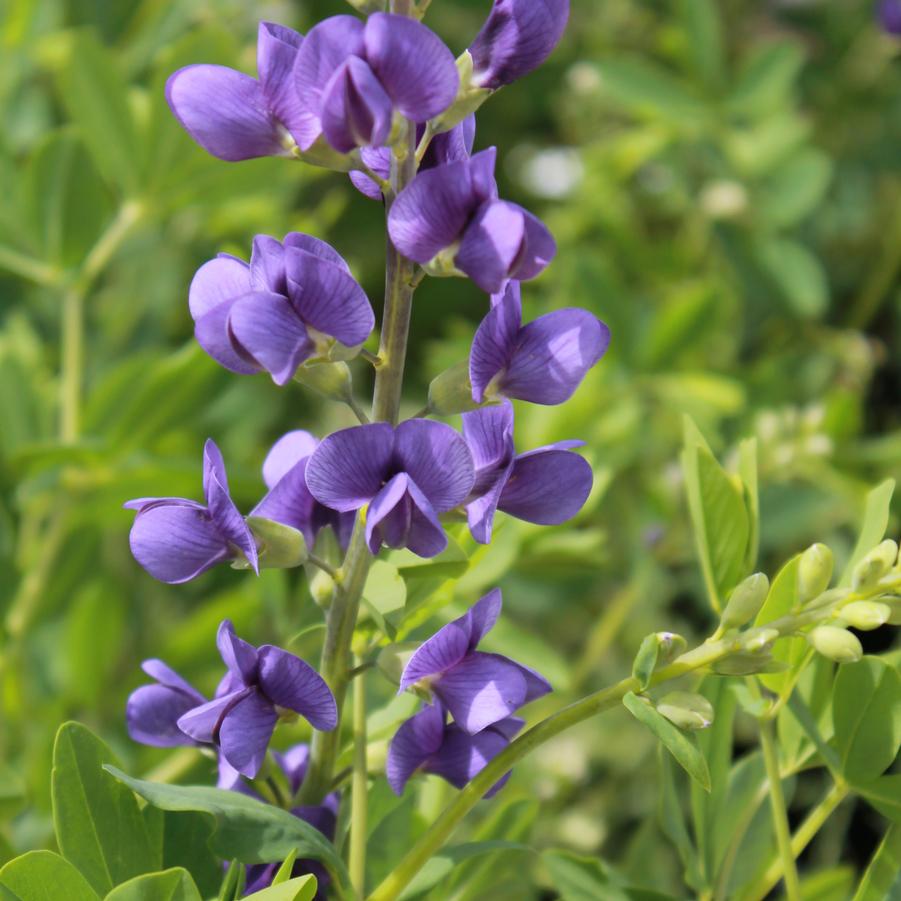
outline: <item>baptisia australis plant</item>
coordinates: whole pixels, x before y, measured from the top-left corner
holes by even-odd
[[[522,284],[542,274],[557,253],[554,238],[537,216],[497,194],[494,147],[474,152],[475,112],[491,95],[544,62],[565,30],[568,0],[496,0],[483,28],[456,61],[441,39],[421,22],[428,0],[359,0],[352,5],[369,18],[334,16],[302,34],[267,22],[259,29],[258,78],[220,66],[191,65],[170,77],[166,97],[180,123],[203,149],[228,162],[273,154],[349,171],[357,189],[384,202],[388,235],[384,305],[375,349],[373,311],[348,262],[325,241],[300,233],[252,238],[249,263],[224,253],[200,267],[187,292],[197,340],[214,361],[238,375],[266,372],[278,387],[296,381],[349,408],[360,423],[318,438],[294,429],[274,443],[262,466],[266,494],[245,518],[230,496],[223,458],[212,440],[203,449],[203,502],[171,497],[133,500],[132,554],[151,576],[174,585],[195,579],[222,562],[239,569],[307,567],[313,596],[324,609],[325,627],[319,670],[275,644],[253,646],[223,621],[216,642],[227,670],[209,698],[158,659],[142,665],[153,682],[133,692],[126,711],[130,735],[146,745],[196,748],[218,760],[220,792],[128,782],[153,804],[236,817],[240,827],[217,833],[219,845],[245,864],[248,892],[300,872],[316,872],[321,896],[397,900],[478,800],[501,789],[515,763],[547,739],[623,701],[705,788],[710,778],[703,754],[684,731],[709,725],[715,712],[705,696],[675,691],[656,703],[653,686],[699,671],[748,676],[795,669],[785,683],[756,685],[747,707],[761,722],[762,742],[811,655],[847,662],[860,658],[860,644],[847,627],[866,628],[895,616],[890,600],[901,588],[896,546],[863,547],[847,578],[831,589],[831,556],[813,549],[772,585],[760,573],[746,580],[756,553],[756,480],[745,452],[741,478],[726,476],[696,433],[688,429],[686,479],[710,601],[722,620],[709,640],[690,652],[674,633],[654,633],[643,642],[630,678],[578,701],[522,733],[524,707],[552,691],[548,680],[524,662],[492,652],[491,630],[501,615],[501,592],[496,588],[412,649],[394,638],[418,635],[425,611],[438,616],[447,592],[420,595],[407,614],[400,561],[424,566],[447,551],[459,561],[467,527],[475,544],[489,544],[503,515],[539,525],[560,525],[576,516],[589,499],[594,475],[575,438],[517,454],[513,400],[547,406],[565,403],[607,351],[611,332],[592,311],[557,309],[523,323]],[[438,378],[420,415],[401,417],[403,378],[416,289],[429,275],[467,277],[486,293],[487,314],[475,332],[468,361]],[[372,787],[382,778],[399,795],[421,774],[436,774],[461,791],[377,886],[367,884],[367,811]],[[402,692],[421,698],[421,709],[396,717],[383,767],[367,735],[367,691],[376,664]],[[781,857],[760,898],[784,875],[792,901],[798,896],[778,772],[768,771]],[[349,362],[375,369],[371,411],[356,401]],[[309,731],[309,742],[281,754],[286,726]],[[298,836],[300,859],[278,866],[290,845],[284,835]],[[745,517],[743,530],[719,521],[725,508]],[[384,575],[400,603],[384,603]],[[259,841],[228,842],[256,829]],[[461,423],[428,418],[463,413]],[[785,636],[803,645],[782,653]],[[353,682],[352,724],[345,702]],[[719,528],[714,558],[709,529]],[[340,853],[347,833],[348,867]]]

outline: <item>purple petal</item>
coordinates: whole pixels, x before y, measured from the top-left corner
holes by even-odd
[[[317,504],[306,484],[305,476],[307,460],[303,459],[285,474],[252,511],[251,515],[272,520],[294,528],[302,533],[309,547],[315,542],[314,514]]]
[[[348,58],[334,73],[323,91],[320,114],[323,132],[329,144],[341,153],[347,153],[359,146],[382,146],[389,136],[392,124],[393,108],[390,98],[368,65],[358,57],[353,56]]]
[[[298,232],[291,232],[286,235],[283,243],[286,248],[293,248],[305,251],[310,254],[337,265],[349,273],[350,269],[344,258],[330,245],[326,242],[313,236]]]
[[[401,795],[408,780],[425,762],[429,757],[437,752],[441,746],[445,729],[445,713],[440,704],[428,705],[402,724],[390,743],[386,763],[386,775],[390,786],[396,794]]]
[[[609,344],[610,334],[606,325],[585,310],[569,308],[544,315],[523,327],[519,333],[518,344],[500,384],[500,391],[506,396],[540,404],[551,405],[562,403],[572,395],[589,369],[603,356]]]
[[[473,81],[476,85],[494,90],[512,82],[538,67],[549,55],[559,41],[565,29],[569,13],[569,0],[495,0],[491,13],[469,49],[473,59]]]
[[[374,314],[366,294],[352,276],[344,269],[322,258],[301,250],[288,247],[285,259],[292,304],[304,323],[350,347],[362,344],[369,336],[375,324]]]
[[[460,504],[470,492],[474,479],[474,470],[472,456],[463,438],[451,427],[443,423],[421,419],[412,419],[401,423],[396,429],[395,456],[399,466],[407,473],[437,512],[444,512]]]
[[[380,491],[392,457],[394,442],[394,431],[388,423],[372,423],[335,432],[321,442],[307,464],[306,479],[310,491],[318,501],[328,507],[343,512],[360,509]]]
[[[535,670],[522,664],[514,662],[524,676],[527,686],[526,697],[524,703],[528,703],[551,692],[553,689],[549,681]]]
[[[455,100],[459,86],[459,77],[453,55],[437,35],[421,23],[404,16],[375,12],[367,21],[364,37],[366,57],[372,69],[402,115],[418,123],[424,122],[447,109]]]
[[[467,520],[469,528],[474,540],[482,544],[490,544],[493,531],[493,522],[503,491],[513,469],[512,459],[507,465],[491,472],[491,479],[479,479],[479,496],[466,505]]]
[[[229,68],[215,65],[192,65],[176,71],[167,81],[166,97],[174,115],[193,139],[212,155],[228,162],[285,153],[275,119],[270,113],[262,87],[254,78]]]
[[[207,439],[204,444],[203,453],[203,483],[204,493],[208,506],[210,499],[211,483],[214,478],[222,489],[228,492],[229,487],[224,459],[218,446],[212,439]]]
[[[294,68],[295,86],[300,99],[300,115],[292,133],[303,151],[309,149],[322,132],[320,113],[323,91],[333,74],[350,55],[362,56],[364,24],[353,16],[340,15],[326,19],[308,32],[297,55]]]
[[[209,744],[216,743],[221,723],[228,712],[238,703],[250,694],[252,690],[242,686],[237,690],[220,696],[202,705],[195,707],[180,717],[178,721],[178,727],[186,734],[198,742]]]
[[[287,294],[287,287],[285,271],[284,250],[282,243],[275,238],[267,235],[258,235],[253,238],[250,268],[250,278],[251,288],[244,293],[257,292],[271,293],[283,295]]]
[[[502,655],[473,652],[435,681],[432,689],[451,713],[456,723],[472,735],[490,725],[510,715],[525,703],[529,687],[525,676],[517,664]]]
[[[511,460],[513,455],[513,429],[514,421],[512,404],[505,399],[502,403],[463,414],[462,419],[463,434],[472,455],[476,470],[498,467]]]
[[[897,36],[901,35],[901,2],[898,0],[881,0],[878,6],[878,14],[881,25],[887,33]]]
[[[260,367],[246,355],[246,351],[238,346],[229,332],[228,323],[231,310],[237,300],[233,300],[222,304],[197,319],[195,323],[195,338],[208,355],[225,368],[238,374],[249,375],[258,372]]]
[[[309,745],[301,742],[284,752],[274,751],[272,756],[276,763],[288,779],[293,794],[298,791],[306,773],[310,751]]]
[[[411,502],[410,525],[406,545],[409,550],[423,558],[431,558],[443,552],[447,546],[447,537],[432,505],[412,480],[408,487],[408,496]]]
[[[444,626],[416,650],[405,667],[400,680],[399,692],[403,692],[419,681],[444,672],[462,661],[470,649],[471,629],[471,620],[465,616]]]
[[[278,706],[292,710],[306,718],[315,729],[329,732],[337,726],[337,710],[335,700],[326,682],[312,667],[298,657],[274,646],[266,645],[261,648],[259,654],[259,684],[268,699]]]
[[[129,735],[135,741],[155,747],[171,747],[194,744],[192,740],[178,728],[177,721],[185,713],[203,702],[203,698],[191,688],[190,694],[161,684],[141,686],[129,696],[126,707],[126,718]]]
[[[525,227],[525,234],[523,243],[518,256],[511,267],[511,277],[523,281],[537,277],[549,264],[556,254],[556,243],[550,232],[541,220],[528,211],[520,207]]]
[[[289,132],[301,121],[302,110],[293,77],[294,63],[303,39],[301,35],[292,29],[273,23],[261,22],[258,29],[257,66],[260,83],[271,110]]]
[[[510,717],[471,736],[454,724],[447,727],[443,744],[438,752],[426,763],[425,771],[439,775],[456,787],[461,789],[485,767],[488,763],[508,746],[512,737],[524,724],[519,718]],[[490,797],[503,787],[510,776],[507,772],[484,796]]]
[[[255,795],[247,786],[242,778],[240,773],[232,767],[221,753],[219,753],[217,764],[217,787],[224,790],[235,791],[253,796]]]
[[[123,504],[123,508],[133,510],[141,511],[156,506],[174,505],[179,506],[191,507],[203,511],[207,511],[204,505],[192,500],[175,497],[152,497],[150,498],[140,498],[127,501]]]
[[[221,723],[218,734],[218,740],[221,752],[231,766],[247,778],[255,778],[263,764],[271,737],[278,719],[278,715],[270,702],[255,690],[250,692],[227,712]]]
[[[423,160],[422,167],[427,169],[452,162],[469,159],[472,152],[475,137],[476,123],[475,115],[471,114],[454,128],[433,137]]]
[[[130,548],[137,562],[155,578],[172,585],[189,581],[232,555],[226,540],[214,524],[206,511],[193,505],[160,504],[145,509],[137,514],[130,533]]]
[[[141,668],[145,673],[163,686],[180,692],[194,699],[197,704],[204,703],[206,699],[185,679],[161,660],[153,658],[146,660],[141,664]]]
[[[267,487],[271,489],[301,461],[307,459],[317,447],[318,441],[312,434],[304,430],[294,430],[283,435],[271,448],[264,461],[262,469],[264,481]]]
[[[284,385],[292,379],[298,367],[313,354],[314,347],[304,325],[287,298],[277,294],[258,292],[244,296],[232,306],[228,321],[229,331],[258,363],[271,374],[273,381],[279,385]]]
[[[374,172],[384,179],[388,179],[390,175],[390,168],[391,152],[389,148],[383,147],[363,147],[360,152],[364,163]],[[366,174],[358,170],[353,170],[349,174],[352,183],[360,192],[371,199],[378,201],[382,200],[381,188]]]
[[[512,473],[500,497],[499,509],[517,518],[543,525],[557,525],[570,519],[582,508],[590,493],[593,482],[592,468],[584,458],[567,450],[548,450],[519,457],[514,463]]]
[[[515,263],[521,254],[525,240],[525,221],[521,210],[513,204],[495,199],[482,205],[473,220],[467,227],[455,259],[455,266],[466,274],[486,293],[496,292],[513,273]]]
[[[232,545],[240,549],[254,571],[258,574],[258,554],[255,540],[243,517],[238,510],[231,498],[226,487],[221,483],[216,473],[211,473],[205,487],[210,516],[218,532]]]
[[[473,392],[473,398],[476,403],[483,402],[487,388],[493,379],[507,368],[516,348],[521,328],[522,313],[519,286],[518,282],[510,282],[502,299],[495,304],[480,324],[474,337],[470,357],[470,376]]]
[[[428,263],[441,251],[453,245],[460,237],[473,214],[482,202],[474,186],[473,169],[483,165],[487,154],[493,166],[494,149],[476,155],[471,160],[452,163],[419,173],[398,196],[392,205],[388,218],[389,235],[396,248],[407,257],[419,263]]]
[[[250,685],[256,681],[258,665],[258,653],[255,647],[236,635],[233,625],[230,620],[223,620],[217,631],[217,648],[230,673],[245,685]]]
[[[406,544],[411,524],[412,506],[407,495],[409,484],[409,477],[402,472],[391,478],[372,500],[366,513],[366,540],[372,554],[376,554],[384,542],[388,547],[403,548]]]
[[[495,625],[502,609],[502,592],[496,588],[489,592],[473,605],[468,614],[471,624],[469,650],[473,651],[482,639]]]

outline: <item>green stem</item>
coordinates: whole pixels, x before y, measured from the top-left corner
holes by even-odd
[[[368,788],[365,680],[361,674],[356,680],[353,690],[353,730],[354,744],[351,798],[351,814],[349,862],[351,881],[361,899],[365,893],[366,849],[367,841],[367,798]]]
[[[849,793],[849,789],[844,783],[836,782],[823,799],[807,816],[790,841],[791,858],[793,862],[800,856],[832,814]],[[744,901],[760,901],[769,895],[783,874],[783,860],[781,854],[768,867],[760,877],[743,895]]]
[[[0,268],[8,271],[41,285],[54,285],[59,282],[61,275],[60,271],[42,261],[8,247],[0,245]]]
[[[801,901],[801,892],[795,857],[792,847],[786,804],[783,791],[773,724],[771,719],[764,717],[759,720],[760,739],[768,779],[770,803],[774,829],[777,841],[780,861],[779,866],[785,885],[787,901]]]
[[[60,438],[63,443],[73,443],[78,439],[80,428],[81,389],[83,377],[84,347],[84,295],[76,286],[66,291],[63,301],[61,344],[60,421]]]

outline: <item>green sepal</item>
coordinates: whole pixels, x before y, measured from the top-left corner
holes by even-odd
[[[303,534],[297,529],[269,519],[249,515],[246,520],[258,544],[260,565],[264,568],[293,568],[304,564],[308,558],[308,551]],[[232,564],[233,568],[245,569],[249,566],[244,558]]]
[[[440,374],[430,382],[428,397],[428,408],[430,412],[440,415],[451,415],[477,410],[481,405],[473,400],[468,361],[461,361]]]
[[[342,361],[322,362],[309,363],[299,367],[294,376],[295,381],[325,398],[331,400],[345,402],[351,398],[352,386],[352,378],[350,370],[346,363]]]
[[[714,718],[714,709],[709,700],[702,695],[693,692],[679,691],[674,691],[669,693],[657,702],[656,709],[664,717],[679,728],[692,731],[705,729],[712,725]]]
[[[472,83],[473,67],[473,58],[467,49],[456,60],[457,71],[460,77],[460,85],[457,96],[452,105],[439,116],[429,122],[434,134],[438,134],[451,130],[468,116],[477,111],[493,92],[489,89],[478,87]]]

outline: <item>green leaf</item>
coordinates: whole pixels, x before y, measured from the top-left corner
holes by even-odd
[[[895,480],[887,479],[869,491],[866,497],[863,518],[858,539],[853,552],[843,572],[838,584],[842,587],[850,585],[853,571],[860,561],[883,540],[888,525],[891,502],[895,487]]]
[[[612,879],[610,873],[599,858],[581,856],[568,851],[551,849],[542,853],[541,858],[549,872],[553,886],[559,894],[560,901],[597,901],[602,898],[606,901],[629,901],[629,894]]]
[[[798,45],[785,42],[761,46],[751,58],[739,76],[728,101],[728,109],[735,114],[755,116],[768,112],[788,101],[804,60],[803,53]]]
[[[661,828],[666,836],[675,847],[683,866],[685,882],[697,891],[704,886],[699,864],[699,857],[686,823],[675,777],[676,770],[674,762],[662,745],[658,745],[661,782],[658,811]]]
[[[50,851],[41,850],[29,852],[12,860],[0,869],[0,887],[7,889],[10,898],[18,901],[99,901],[98,895],[83,876],[69,861]]]
[[[691,61],[695,70],[708,87],[716,89],[720,87],[723,74],[723,49],[722,24],[715,0],[682,0],[682,15],[687,33]]]
[[[395,566],[383,560],[375,560],[370,568],[363,591],[363,596],[381,615],[385,616],[403,608],[406,602],[407,593],[406,584]]]
[[[853,901],[884,901],[901,897],[901,822],[891,824],[873,857],[853,897]]]
[[[877,657],[868,656],[853,664],[842,666],[836,676],[833,693],[833,717],[836,747],[843,773],[850,783],[870,781],[882,774],[894,760],[901,745],[901,677],[896,669]]]
[[[162,866],[166,869],[181,867],[189,869],[203,897],[209,897],[215,894],[222,882],[222,868],[220,860],[213,853],[210,848],[210,841],[213,831],[209,817],[203,814],[190,812],[167,812],[162,812],[163,822]],[[146,810],[157,810],[149,806]]]
[[[26,802],[26,785],[21,776],[4,763],[0,762],[0,819],[10,818],[22,808]]]
[[[59,728],[54,746],[51,784],[54,824],[60,850],[64,857],[78,868],[98,893],[104,894],[120,883],[137,875],[157,869],[161,862],[155,851],[134,795],[103,770],[104,766],[117,761],[106,745],[85,727],[70,721]]]
[[[682,456],[689,507],[694,528],[696,544],[711,604],[718,614],[722,608],[722,600],[746,573],[745,568],[751,531],[743,487],[727,474],[715,459],[694,423],[687,416],[684,423],[685,445]]]
[[[636,719],[651,730],[692,778],[705,790],[710,791],[711,783],[708,765],[693,736],[685,734],[656,711],[649,702],[629,691],[623,699],[623,703]]]
[[[455,867],[463,862],[500,851],[532,852],[532,848],[525,844],[509,841],[494,840],[490,841],[474,842],[444,848],[432,857],[400,896],[401,901],[417,896],[430,889],[448,877]]]
[[[770,225],[776,228],[785,228],[795,225],[815,210],[823,199],[832,177],[832,164],[827,154],[813,148],[805,148],[791,157],[777,168],[770,171],[759,190],[758,205],[760,215]]]
[[[289,812],[236,792],[201,786],[177,786],[160,784],[131,778],[114,766],[106,766],[107,771],[151,804],[167,811],[194,811],[212,815],[217,827],[211,839],[212,849],[226,860],[237,859],[246,864],[283,861],[295,847],[299,856],[320,860],[340,883],[347,885],[349,880],[346,868],[331,843],[315,828]]]
[[[92,31],[84,30],[64,35],[46,52],[56,77],[56,87],[69,117],[77,126],[104,176],[128,195],[133,195],[138,187],[144,156],[132,115],[128,95],[128,83],[119,69],[112,54]]]
[[[622,58],[604,62],[600,67],[604,90],[616,100],[635,113],[662,119],[676,126],[697,123],[706,116],[705,106],[692,92],[690,88],[665,69],[642,58]]]
[[[756,255],[759,263],[778,288],[794,313],[803,318],[818,318],[826,311],[829,300],[829,289],[828,278],[821,262],[807,247],[791,239],[773,237],[760,243],[756,248]]]
[[[747,572],[753,571],[756,567],[759,548],[759,527],[760,523],[759,500],[757,438],[750,438],[742,441],[739,445],[739,455],[738,474],[741,480],[744,491],[744,501],[748,517],[749,533],[744,567]]]
[[[312,901],[317,891],[317,879],[311,875],[306,875],[291,879],[287,881],[275,884],[249,896],[260,901]]]
[[[643,639],[632,665],[632,675],[638,681],[639,687],[642,691],[648,687],[651,677],[656,666],[660,647],[660,638],[659,633],[652,633]]]
[[[185,868],[174,868],[162,872],[147,874],[132,879],[118,886],[105,897],[104,901],[203,901],[190,873]]]
[[[297,852],[294,848],[291,853],[285,858],[272,880],[271,885],[279,885],[285,882],[289,881],[297,856]]]

